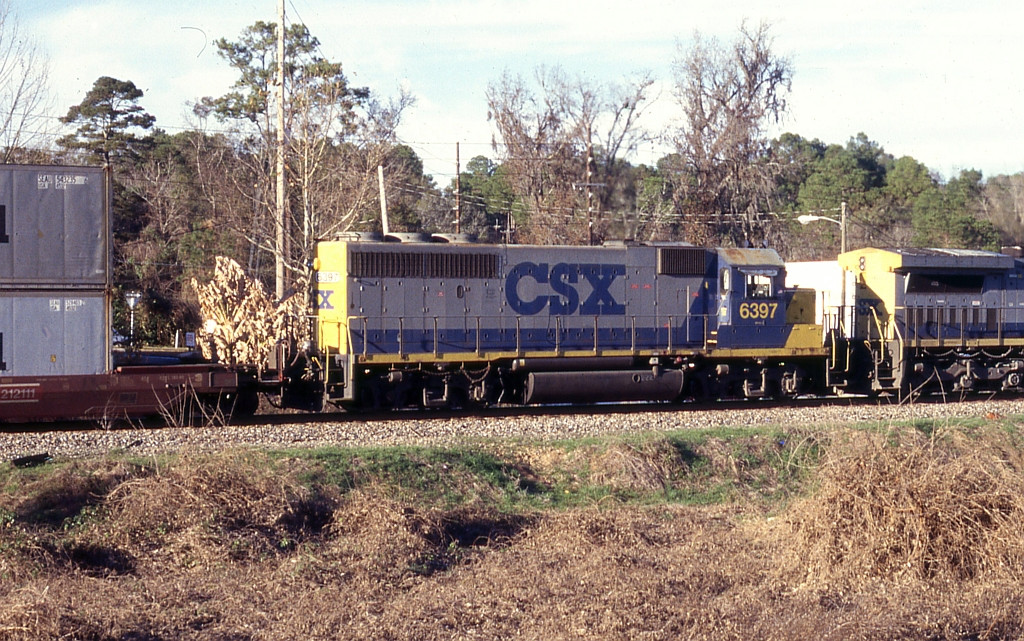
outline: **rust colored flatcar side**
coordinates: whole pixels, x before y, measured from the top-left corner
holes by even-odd
[[[64,376],[0,377],[0,422],[25,422],[77,418],[97,420],[135,418],[154,416],[176,417],[198,401],[207,406],[230,410],[237,401],[240,406],[249,403],[255,395],[254,378],[246,372],[215,364],[198,365],[121,367],[107,374]]]

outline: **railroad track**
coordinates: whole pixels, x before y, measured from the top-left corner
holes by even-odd
[[[858,422],[906,421],[923,418],[983,418],[998,420],[1024,415],[1024,399],[981,397],[960,402],[943,402],[939,397],[902,405],[877,399],[812,399],[796,402],[723,402],[695,405],[635,404],[574,407],[494,408],[470,413],[435,411],[311,415],[287,414],[260,417],[249,422],[223,426],[161,427],[127,425],[104,428],[82,423],[61,423],[27,426],[6,426],[0,437],[0,461],[7,462],[31,456],[56,460],[103,456],[119,452],[142,456],[248,447],[273,449],[336,446],[439,445],[452,444],[469,439],[565,439],[629,431],[666,431],[734,426],[779,426],[783,428],[813,425],[836,425]]]

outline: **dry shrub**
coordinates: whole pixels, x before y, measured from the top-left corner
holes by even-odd
[[[319,533],[329,520],[335,499],[328,496],[316,496],[288,476],[279,473],[263,454],[234,452],[209,456],[185,457],[172,466],[147,476],[122,483],[107,499],[111,525],[104,533],[104,538],[129,550],[158,544],[171,559],[187,565],[212,562],[227,555],[236,560],[252,558],[292,549],[305,538]]]
[[[375,580],[395,583],[408,580],[412,575],[427,576],[446,571],[474,556],[473,551],[498,548],[508,544],[533,521],[532,517],[499,513],[491,509],[468,505],[451,510],[417,510],[387,497],[385,492],[374,488],[365,488],[349,493],[334,514],[333,521],[326,530],[329,540],[326,544],[325,554],[336,556],[353,572],[362,574]]]
[[[928,437],[916,431],[896,429],[884,434],[855,433],[848,444],[833,450],[821,467],[819,490],[790,510],[779,532],[786,541],[793,568],[803,573],[807,585],[829,585],[833,589],[856,588],[876,582],[924,581],[957,583],[977,578],[1024,579],[1024,534],[1019,527],[1024,517],[1024,475],[988,447],[982,452],[956,434],[944,433]]]
[[[104,546],[81,545],[61,540],[60,533],[77,531],[91,520],[99,519],[104,510],[106,497],[122,483],[145,473],[143,469],[122,462],[102,461],[89,466],[76,462],[65,465],[26,483],[17,490],[17,496],[0,496],[0,516],[7,514],[9,519],[0,521],[0,599],[9,585],[15,585],[26,577],[43,572],[60,572],[68,568],[97,569],[107,561],[118,572],[131,565],[130,559]]]
[[[532,522],[504,547],[496,549],[436,580],[421,582],[405,594],[395,595],[387,612],[374,622],[376,638],[431,640],[458,638],[543,640],[648,638],[653,639],[693,638],[694,632],[729,639],[721,623],[724,619],[747,631],[758,606],[749,598],[751,587],[764,573],[763,561],[751,552],[747,543],[733,536],[732,511],[669,507],[654,509],[619,507],[614,510],[588,509],[546,514]]]
[[[331,554],[340,556],[350,571],[359,571],[381,580],[396,581],[431,548],[429,539],[434,527],[429,519],[387,497],[384,492],[369,488],[354,491],[348,494],[333,515],[333,519],[326,531],[330,539],[328,546]]]
[[[30,498],[19,503],[14,509],[15,513],[22,515],[31,515],[33,521],[50,526],[59,526],[67,519],[80,514],[85,507],[100,505],[108,494],[124,482],[146,473],[142,468],[121,461],[106,460],[88,465],[76,461],[59,467],[54,471],[28,483],[19,493]]]
[[[591,470],[590,481],[596,484],[609,486],[615,489],[641,491],[651,491],[663,489],[670,484],[673,478],[681,473],[682,464],[675,449],[668,442],[659,439],[638,444],[626,443],[616,443],[607,448],[602,454],[591,461]]]

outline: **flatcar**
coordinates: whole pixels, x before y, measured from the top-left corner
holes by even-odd
[[[709,249],[677,244],[618,244],[576,247],[416,242],[384,242],[357,237],[319,243],[315,262],[318,339],[325,402],[349,407],[400,408],[505,403],[521,404],[780,396],[823,392],[828,352],[822,341],[823,327],[814,322],[814,291],[785,288],[785,265],[775,251],[766,249]]]
[[[248,412],[255,408],[259,383],[254,369],[210,363],[194,363],[168,367],[136,366],[112,362],[110,184],[105,169],[92,167],[29,165],[4,165],[0,170],[0,423],[68,418],[115,419],[138,416],[181,413],[192,404],[217,412]]]

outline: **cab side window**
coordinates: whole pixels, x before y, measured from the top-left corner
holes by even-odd
[[[746,274],[746,287],[745,296],[748,298],[770,298],[773,296],[772,287],[772,280],[770,276],[758,274]]]

